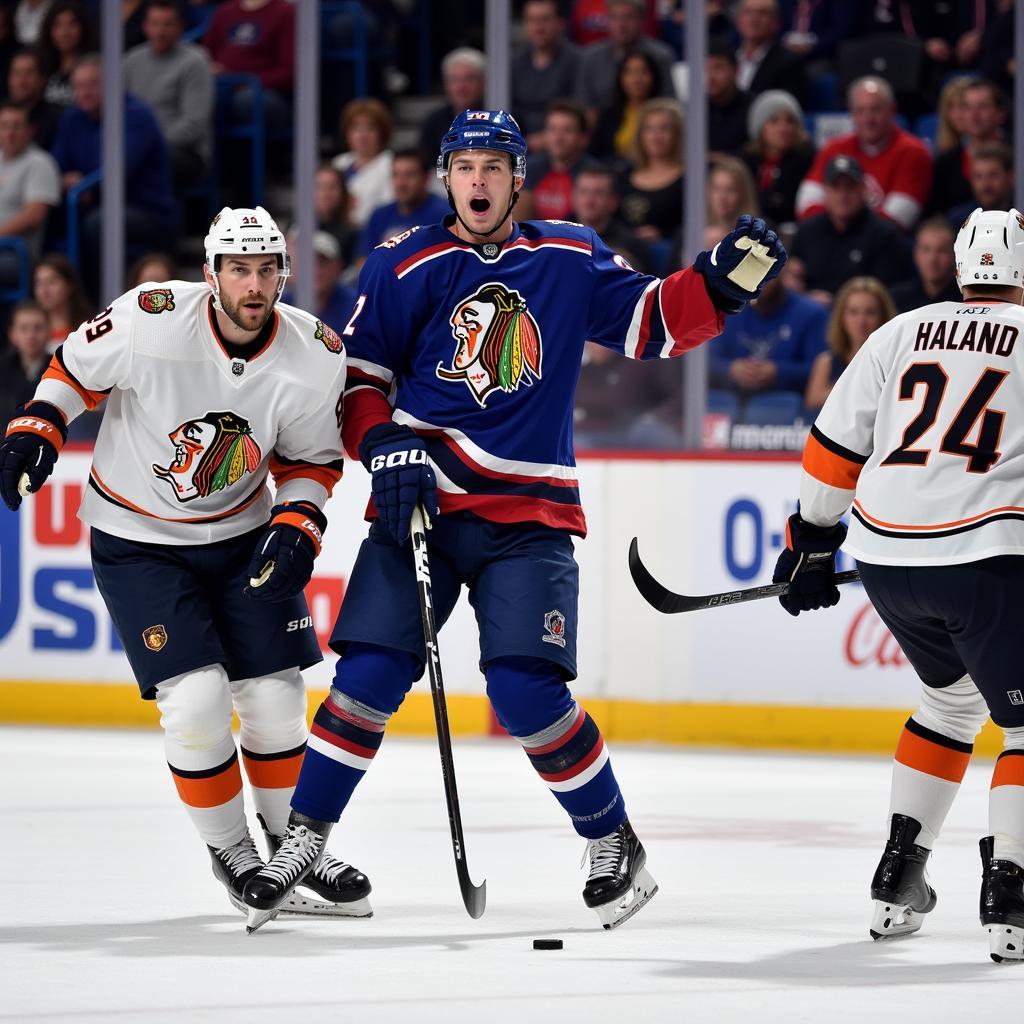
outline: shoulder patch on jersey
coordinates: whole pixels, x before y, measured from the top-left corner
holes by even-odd
[[[152,314],[159,314],[165,311],[173,311],[175,307],[174,295],[171,289],[161,288],[140,292],[138,296],[138,305],[144,312]]]
[[[547,224],[572,226],[573,227],[582,228],[585,226],[578,222],[574,222],[566,220],[548,219]]]
[[[314,335],[315,339],[322,342],[329,351],[336,354],[341,352],[343,348],[343,343],[340,337],[332,328],[321,321],[317,320]]]
[[[509,289],[499,282],[488,282],[457,303],[449,319],[456,345],[451,366],[437,365],[436,376],[443,380],[464,381],[481,408],[492,393],[499,390],[506,393],[518,390],[521,382],[528,386],[541,377],[542,354],[540,329],[519,292]]]
[[[423,227],[423,225],[417,225],[406,230],[378,244],[376,248],[392,249],[396,247],[406,240]]]

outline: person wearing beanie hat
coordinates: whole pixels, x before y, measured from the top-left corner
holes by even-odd
[[[755,98],[750,107],[747,120],[750,141],[743,155],[755,178],[761,210],[766,219],[778,225],[795,222],[795,205],[797,192],[814,159],[814,150],[804,124],[802,108],[794,96],[783,90],[769,90]]]

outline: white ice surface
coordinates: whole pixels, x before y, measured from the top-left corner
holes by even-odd
[[[488,912],[475,923],[463,911],[454,873],[435,744],[389,739],[331,841],[331,848],[371,876],[375,917],[367,921],[280,919],[250,937],[210,872],[206,853],[177,802],[156,732],[72,731],[0,728],[0,1021],[192,1022],[306,1024],[333,1022],[707,1022],[943,1022],[1024,1020],[1024,968],[993,965],[977,915],[979,868],[976,839],[984,833],[990,763],[972,766],[932,863],[939,904],[916,937],[876,944],[868,938],[869,880],[881,848],[889,775],[888,760],[740,754],[618,747],[612,757],[661,891],[631,923],[605,933],[580,900],[582,844],[511,741],[459,742],[456,755],[471,874],[488,882]],[[533,952],[534,937],[562,937],[562,952]]]

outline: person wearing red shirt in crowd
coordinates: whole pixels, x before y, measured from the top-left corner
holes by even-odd
[[[922,213],[932,182],[932,158],[925,144],[895,123],[896,107],[892,90],[884,79],[874,76],[865,76],[852,83],[848,92],[848,106],[854,122],[854,134],[836,138],[820,149],[808,176],[798,189],[796,207],[798,219],[803,220],[824,211],[824,170],[836,156],[845,155],[854,158],[863,170],[869,208],[908,231],[914,228]]]
[[[520,201],[519,219],[565,220],[573,209],[573,184],[578,171],[594,161],[585,152],[588,140],[586,114],[582,106],[571,100],[557,100],[549,104],[544,123],[544,151],[528,159],[525,185]]]
[[[249,73],[258,77],[263,87],[264,107],[267,125],[273,130],[286,128],[292,121],[292,112],[290,99],[294,82],[294,38],[295,24],[294,5],[286,0],[228,0],[216,8],[203,43],[210,54],[213,73]],[[236,91],[232,101],[232,114],[239,120],[251,120],[253,98],[251,89],[243,88]]]

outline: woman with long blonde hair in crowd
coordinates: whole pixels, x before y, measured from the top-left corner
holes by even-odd
[[[712,248],[733,229],[739,216],[745,213],[754,216],[761,216],[753,176],[745,163],[737,158],[723,155],[715,158],[708,175],[706,194],[706,224],[704,240],[705,248]]]

